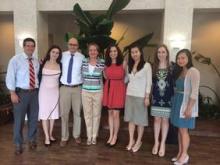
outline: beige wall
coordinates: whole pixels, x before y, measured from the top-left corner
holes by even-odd
[[[0,72],[5,71],[6,71],[8,62],[9,60],[15,53],[14,46],[15,48],[14,41],[13,16],[12,14],[1,14],[0,17],[0,52]]]
[[[219,70],[220,70],[220,12],[196,11],[194,14],[193,28],[192,37],[192,50],[200,53],[206,56],[211,58],[213,63],[216,65]],[[195,66],[200,70],[201,74],[201,85],[206,85],[212,87],[218,94],[220,97],[220,79],[212,67],[208,65],[198,63],[198,62],[194,61]],[[201,88],[201,92],[206,96],[211,95],[209,96],[213,96],[211,92],[207,90],[205,90]]]
[[[161,40],[162,24],[163,14],[164,13],[156,11],[158,12],[147,12],[124,14],[119,14],[114,18],[115,20],[115,24],[112,31],[112,37],[116,39],[119,39],[124,32],[127,27],[129,29],[128,30],[125,36],[125,39],[121,41],[120,45],[119,45],[122,49],[126,46],[138,39],[149,33],[154,32],[154,35],[152,39],[149,43],[153,44],[156,43],[156,44],[160,42]],[[148,47],[144,49],[145,56],[152,56],[154,53],[155,48],[152,48]]]
[[[48,25],[49,41],[49,45],[54,44],[61,46],[62,49],[65,50],[67,49],[67,45],[65,42],[64,37],[66,32],[72,32],[75,34],[79,33],[78,32],[78,28],[75,23],[74,20],[74,16],[70,13],[68,14],[48,14]]]
[[[128,26],[128,30],[125,36],[125,39],[121,42],[119,46],[122,48],[127,45],[139,38],[149,33],[154,32],[154,34],[153,38],[150,43],[156,43],[160,42],[161,38],[162,14],[163,15],[162,13],[157,11],[158,12],[142,12],[126,14],[119,14],[114,17],[115,23],[112,32],[112,37],[117,40],[119,39]],[[76,35],[78,31],[78,27],[74,24],[74,17],[70,14],[50,14],[48,17],[48,24],[50,36],[49,39],[52,38],[54,44],[58,44],[59,45],[64,49],[66,49],[66,45],[64,41],[64,36],[67,31],[74,32]],[[145,55],[150,55],[154,52],[154,48],[149,48],[145,49]],[[60,20],[62,20],[62,24],[61,25]]]

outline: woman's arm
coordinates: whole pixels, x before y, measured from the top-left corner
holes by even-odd
[[[185,111],[184,114],[186,118],[190,118],[192,115],[192,109],[195,104],[195,103],[198,98],[199,90],[200,78],[200,74],[198,70],[197,69],[193,69],[191,74],[190,77],[191,86],[192,88],[189,100]]]
[[[150,97],[149,99],[151,90],[152,82],[152,71],[151,67],[149,63],[144,64],[146,65],[147,82],[146,87],[145,96],[144,103],[145,101],[145,106],[149,106],[150,104]]]

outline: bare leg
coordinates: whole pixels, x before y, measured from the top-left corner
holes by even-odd
[[[113,137],[113,112],[114,111],[110,110],[108,112],[108,117],[109,129],[110,133],[109,138],[107,142],[108,145],[111,141]]]
[[[179,158],[182,152],[182,143],[180,131],[178,129],[178,147],[179,147],[177,156],[173,158],[172,157],[172,161],[177,161]]]
[[[45,144],[50,144],[49,133],[49,121],[47,120],[42,120],[42,125],[45,136]]]
[[[154,145],[152,150],[152,154],[155,155],[158,153],[159,142],[159,138],[161,126],[161,118],[159,117],[154,117]]]
[[[188,150],[190,142],[190,137],[188,131],[188,129],[186,128],[179,128],[181,137],[181,143],[182,151],[180,156],[179,157],[178,162],[183,162],[188,155]]]
[[[54,124],[55,120],[53,119],[51,119],[50,122],[50,132],[49,130],[50,134],[50,140],[55,140],[55,138],[53,136],[53,132]]]
[[[142,139],[144,131],[144,126],[138,126],[138,137],[136,142],[133,148],[132,149],[133,152],[137,152],[140,148],[142,144]]]
[[[165,154],[165,144],[168,132],[169,126],[169,120],[166,118],[162,118],[162,135],[160,148],[159,152],[159,156],[163,157]]]
[[[113,145],[117,142],[118,133],[120,124],[120,112],[116,110],[114,110],[113,113],[113,137],[110,144]]]
[[[126,148],[128,149],[126,150],[131,150],[135,142],[134,137],[135,128],[135,124],[131,122],[130,121],[128,126],[129,132],[129,143]]]

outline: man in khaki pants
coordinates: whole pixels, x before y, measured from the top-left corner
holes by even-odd
[[[62,61],[62,75],[60,80],[62,84],[61,88],[60,89],[60,102],[61,124],[61,139],[60,146],[62,147],[66,146],[67,143],[69,139],[69,115],[71,108],[73,112],[73,137],[75,141],[77,144],[81,143],[80,135],[81,131],[81,89],[82,81],[81,72],[82,62],[85,57],[79,52],[78,51],[78,42],[75,38],[71,38],[68,42],[68,51],[64,52],[63,53],[61,63]]]

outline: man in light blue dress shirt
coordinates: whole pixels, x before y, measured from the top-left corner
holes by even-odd
[[[35,43],[34,39],[30,38],[26,38],[23,42],[23,46],[24,52],[16,55],[11,58],[9,62],[6,77],[6,84],[8,89],[10,90],[11,100],[13,104],[14,126],[14,142],[16,147],[15,150],[15,154],[20,154],[23,152],[22,147],[23,141],[23,137],[22,132],[25,120],[26,114],[28,118],[28,126],[27,139],[29,143],[29,149],[35,149],[37,145],[36,144],[37,120],[38,122],[38,79],[39,63],[37,59],[33,55],[35,48]]]
[[[68,51],[64,52],[63,53],[61,63],[62,61],[62,75],[60,80],[62,85],[60,88],[60,102],[61,124],[61,139],[60,146],[62,147],[66,146],[67,143],[69,139],[69,117],[70,111],[72,108],[73,116],[73,128],[72,135],[75,140],[77,144],[81,143],[80,135],[81,131],[81,91],[82,77],[81,72],[82,62],[84,58],[84,54],[83,56],[78,50],[78,42],[75,38],[71,38],[68,42]]]

